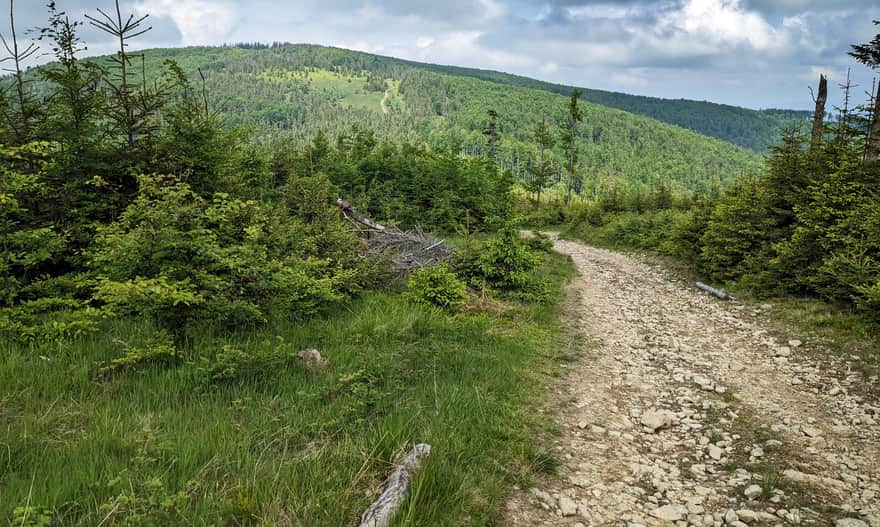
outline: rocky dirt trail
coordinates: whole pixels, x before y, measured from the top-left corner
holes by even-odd
[[[754,308],[734,301],[722,302],[669,275],[663,269],[633,257],[557,239],[556,249],[572,256],[582,275],[572,284],[580,296],[572,320],[596,342],[578,363],[571,364],[546,409],[560,425],[551,447],[562,461],[557,473],[537,482],[535,488],[516,490],[498,524],[518,526],[588,526],[601,525],[701,527],[737,527],[835,524],[839,527],[880,527],[880,404],[864,378],[841,361],[829,358],[797,334],[774,336],[766,323],[768,306]]]

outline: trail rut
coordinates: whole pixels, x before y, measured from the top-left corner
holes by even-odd
[[[771,525],[826,525],[837,521],[839,527],[880,527],[880,408],[865,384],[865,379],[843,362],[828,357],[797,333],[776,337],[766,325],[766,308],[719,301],[668,275],[662,269],[631,256],[556,239],[556,249],[571,256],[582,275],[572,284],[579,296],[571,321],[596,341],[580,362],[572,364],[546,407],[560,426],[550,447],[562,461],[558,473],[540,480],[533,488],[515,490],[498,524],[518,526],[594,526],[602,525],[704,527]]]

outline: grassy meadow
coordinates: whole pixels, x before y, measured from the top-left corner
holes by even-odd
[[[264,328],[227,334],[205,329],[190,339],[177,365],[158,363],[99,377],[95,373],[125,348],[147,342],[154,330],[147,321],[109,319],[96,334],[42,348],[0,343],[4,359],[0,374],[0,518],[15,525],[40,525],[43,517],[53,525],[355,525],[358,515],[378,494],[380,484],[402,452],[414,442],[428,442],[434,449],[415,480],[412,496],[394,525],[491,525],[509,485],[526,482],[537,471],[552,469],[556,461],[540,446],[546,423],[524,409],[535,398],[562,355],[576,352],[576,343],[559,324],[563,283],[575,272],[566,257],[550,253],[539,269],[557,291],[550,302],[529,304],[474,300],[459,314],[413,305],[396,292],[370,292],[336,313],[303,323],[277,318]],[[233,348],[268,360],[238,367],[232,376],[213,367]],[[306,346],[319,349],[331,362],[326,369],[308,369],[294,355]]]

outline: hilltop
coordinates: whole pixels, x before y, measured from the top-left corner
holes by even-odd
[[[276,44],[146,50],[147,76],[155,77],[165,59],[174,59],[186,73],[197,79],[199,70],[204,74],[212,105],[221,111],[229,124],[255,125],[266,137],[309,141],[319,129],[335,139],[355,128],[375,130],[377,139],[404,140],[467,155],[484,155],[486,111],[493,107],[499,114],[500,141],[498,163],[527,178],[526,166],[536,153],[531,132],[544,115],[553,128],[562,117],[567,101],[564,88],[500,73],[425,64],[347,50],[312,45]],[[583,104],[585,119],[578,135],[583,183],[579,192],[594,192],[608,187],[652,188],[662,183],[672,188],[700,191],[727,184],[739,175],[758,171],[762,162],[760,153],[648,115],[648,111],[634,113],[636,97],[611,98],[599,104],[590,101],[600,92],[586,91]],[[648,107],[664,109],[653,113],[670,115],[670,121],[703,120],[716,121],[715,106],[701,103],[657,100]],[[738,115],[765,120],[767,114],[737,108]],[[776,133],[756,125],[769,140]],[[774,127],[782,122],[774,116]],[[631,112],[618,109],[629,105]]]

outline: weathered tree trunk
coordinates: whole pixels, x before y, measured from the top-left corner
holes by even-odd
[[[360,527],[387,527],[405,498],[410,489],[412,476],[423,458],[429,454],[431,449],[430,445],[417,443],[402,461],[388,477],[383,485],[381,496],[361,515]]]
[[[722,300],[726,300],[730,298],[728,294],[722,289],[719,290],[701,282],[696,282],[696,287],[713,295]]]
[[[880,86],[879,84],[874,97],[871,121],[866,139],[866,147],[865,158],[866,162],[872,162],[880,159]]]
[[[820,75],[818,94],[815,98],[815,109],[812,128],[811,148],[815,148],[821,143],[823,134],[825,114],[825,107],[827,99],[827,80],[824,75]]]

